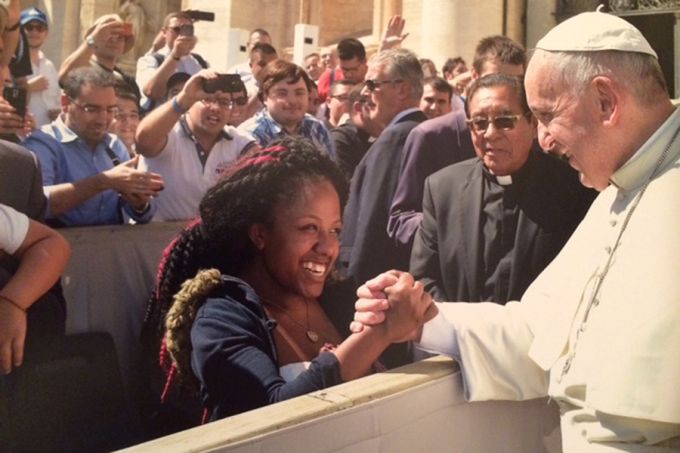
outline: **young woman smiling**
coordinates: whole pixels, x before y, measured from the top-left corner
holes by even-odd
[[[353,296],[331,306],[319,301],[338,255],[341,211],[346,195],[345,179],[337,166],[310,142],[300,138],[287,138],[270,148],[250,153],[238,161],[206,195],[200,205],[201,220],[185,230],[170,247],[159,272],[158,289],[147,316],[147,329],[156,332],[157,342],[163,336],[162,356],[170,384],[176,374],[199,391],[205,419],[213,420],[307,393],[365,375],[388,345],[404,339],[421,321],[430,299],[422,291],[394,314],[385,327],[351,335],[343,341],[347,318],[328,316],[339,308],[353,312]],[[413,280],[402,283],[413,285]]]

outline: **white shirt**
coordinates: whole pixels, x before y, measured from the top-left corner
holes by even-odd
[[[428,351],[448,354],[460,359],[466,394],[472,400],[508,399],[519,400],[549,395],[560,404],[564,453],[624,451],[641,453],[663,451],[664,446],[680,448],[680,321],[680,279],[677,272],[680,259],[680,205],[676,202],[680,189],[680,133],[680,110],[676,110],[631,159],[614,174],[613,183],[599,195],[581,224],[557,257],[532,284],[519,302],[511,302],[506,305],[450,303],[439,304],[440,314],[425,325],[420,345]],[[637,202],[640,193],[660,161],[660,169]],[[627,226],[617,241],[627,218]]]
[[[156,57],[152,54],[148,54],[137,60],[136,77],[136,82],[142,92],[142,98],[140,103],[143,107],[148,99],[144,94],[144,87],[153,76],[159,67]],[[192,75],[203,69],[199,62],[190,54],[182,57],[179,61],[175,72],[184,72]],[[165,60],[170,55],[171,49],[167,46],[157,52],[157,53],[163,56]]]
[[[15,253],[19,248],[25,239],[29,228],[29,220],[27,216],[4,204],[0,204],[0,249],[10,255]]]
[[[40,91],[31,92],[27,110],[34,115],[37,127],[40,127],[51,122],[49,115],[49,110],[60,110],[60,97],[61,91],[58,80],[58,74],[52,62],[46,58],[43,52],[39,50],[39,56],[38,65],[31,63],[33,75],[28,78],[30,80],[39,76],[44,76],[48,82],[48,88],[44,90]]]
[[[246,84],[251,80],[254,80],[253,74],[250,65],[249,61],[245,61],[234,66],[229,69],[227,73],[232,73],[240,75],[242,81]]]
[[[183,128],[179,121],[168,135],[166,145],[156,157],[150,158],[141,157],[140,162],[141,169],[161,174],[165,183],[164,189],[154,201],[158,209],[151,221],[162,221],[191,219],[197,216],[199,203],[208,189],[215,184],[224,171],[240,154],[244,149],[254,143],[254,139],[249,135],[230,126],[226,126],[225,131],[232,139],[223,138],[218,141],[209,152],[204,168],[199,158],[196,144]]]

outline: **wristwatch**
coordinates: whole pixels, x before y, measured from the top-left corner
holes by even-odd
[[[89,36],[86,40],[86,42],[87,46],[94,49],[95,45],[95,40],[93,36]]]

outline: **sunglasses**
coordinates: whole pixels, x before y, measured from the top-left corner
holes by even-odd
[[[488,117],[474,117],[465,121],[474,133],[481,134],[486,132],[490,124],[493,124],[494,129],[508,131],[514,129],[520,118],[528,114],[517,114],[513,115],[501,115],[490,118]]]
[[[180,34],[180,32],[184,31],[184,34],[193,34],[194,29],[193,25],[189,25],[187,24],[185,25],[170,27],[167,28],[176,34]]]
[[[381,86],[385,84],[400,83],[404,82],[405,81],[401,79],[389,80],[385,80],[381,81],[377,80],[368,79],[364,81],[364,84],[367,89],[372,92],[380,89]]]
[[[24,31],[30,32],[35,31],[42,32],[46,30],[48,28],[44,25],[40,24],[29,24],[24,27]]]

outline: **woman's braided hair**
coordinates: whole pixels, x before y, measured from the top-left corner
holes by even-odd
[[[298,137],[287,137],[273,143],[269,148],[250,151],[231,166],[216,185],[210,188],[200,203],[200,219],[189,226],[166,248],[158,273],[156,290],[150,301],[145,322],[145,332],[158,344],[162,344],[160,362],[164,370],[172,376],[176,371],[185,376],[191,376],[188,358],[191,354],[189,335],[195,313],[207,296],[219,286],[214,277],[215,273],[239,275],[241,270],[256,254],[257,250],[247,234],[250,226],[256,223],[272,223],[274,209],[279,203],[294,199],[305,184],[328,180],[336,189],[343,207],[347,197],[347,186],[345,178],[335,163],[309,140]],[[217,269],[201,276],[195,284],[190,281],[180,290],[184,282],[197,276],[200,269]],[[180,358],[170,363],[167,345],[173,342],[173,356]],[[166,319],[173,302],[178,306],[172,308],[172,321],[166,327]],[[166,331],[171,340],[161,343]],[[195,291],[199,297],[192,296]]]

